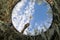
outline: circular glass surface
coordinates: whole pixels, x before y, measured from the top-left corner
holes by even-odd
[[[45,32],[47,31],[47,28],[48,30],[52,22],[53,17],[51,7],[50,6],[46,1],[42,0],[38,1],[40,0],[21,0],[21,1],[17,3],[13,9],[12,14],[12,22],[17,31],[18,31],[24,35],[31,35],[32,36],[39,35],[42,31]]]

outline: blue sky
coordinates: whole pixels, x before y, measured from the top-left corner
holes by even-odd
[[[40,5],[37,4],[35,5],[35,11],[33,15],[34,18],[33,19],[34,19],[33,21],[35,22],[36,21],[38,22],[39,25],[42,22],[44,22],[47,19],[47,14],[46,14],[48,9],[47,6],[44,6],[45,5],[45,3],[42,4]],[[35,24],[33,23],[33,24]],[[44,6],[44,7],[43,6]]]
[[[35,30],[33,29],[39,26],[35,26],[35,23],[39,24],[38,25],[42,24],[42,26],[40,26],[41,29],[43,25],[43,23],[44,25],[46,21],[47,25],[45,26],[49,27],[49,25],[46,20],[48,20],[48,16],[50,15],[47,15],[48,7],[46,3],[44,2],[40,5],[36,3],[34,7],[36,8],[34,8],[35,10],[33,16],[32,14],[33,18],[30,23],[32,26],[31,25],[32,29],[31,27],[30,31],[33,30]],[[49,21],[51,21],[50,19]]]
[[[33,3],[31,8],[31,10],[30,10],[30,8],[25,9],[27,7],[31,6],[29,5],[29,2],[31,1],[27,0],[27,2],[26,3],[23,3],[24,1],[22,2],[23,4],[22,4],[23,6],[21,7],[21,3],[18,4],[17,7],[14,10],[12,14],[12,21],[16,29],[19,31],[21,31],[23,29],[23,25],[25,25],[25,23],[27,23],[27,20],[29,22],[29,20],[30,20],[30,26],[27,28],[28,31],[33,32],[34,31],[34,28],[39,28],[39,30],[43,29],[44,23],[45,25],[48,28],[50,27],[52,21],[52,17],[48,18],[49,17],[49,15],[47,15],[48,9],[50,6],[47,6],[47,3],[45,2],[42,3],[40,6],[37,2],[34,4],[34,6],[33,6]],[[29,11],[32,11],[33,7],[34,7],[34,12],[31,13],[32,14],[32,19],[31,20],[28,18],[30,16],[26,17],[24,14],[25,14],[26,9],[28,13],[26,14],[29,15]],[[49,23],[47,23],[47,21],[50,22],[50,24]],[[26,22],[23,21],[26,20]],[[17,14],[16,16],[15,14]],[[52,16],[52,13],[51,16]],[[21,18],[23,18],[21,19]],[[23,4],[24,4],[24,5]],[[33,13],[33,14],[32,13]],[[29,29],[28,29],[29,28]]]

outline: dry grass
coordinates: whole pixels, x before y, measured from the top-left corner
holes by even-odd
[[[60,39],[60,10],[59,12],[60,8],[59,10],[60,6],[59,8],[60,2],[59,0],[54,0],[52,7],[51,5],[53,12],[53,21],[50,29],[45,33],[42,32],[42,34],[34,37],[30,36],[24,36],[20,34],[20,33],[15,30],[16,29],[12,27],[13,25],[11,23],[11,15],[12,9],[14,6],[19,0],[0,0],[0,40],[60,40],[59,37]],[[10,28],[10,26],[11,26],[11,27]]]

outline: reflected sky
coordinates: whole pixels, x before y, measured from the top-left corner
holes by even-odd
[[[52,11],[48,3],[44,1],[43,2],[39,4],[34,0],[33,1],[29,0],[22,0],[22,1],[17,3],[12,12],[12,22],[15,28],[20,32],[23,30],[25,24],[30,23],[30,24],[25,30],[23,34],[26,35],[35,35],[35,31],[37,31],[37,35],[36,33],[37,36],[39,32],[40,34],[43,29],[43,32],[47,31],[47,30],[50,26],[52,22],[53,16],[52,15]],[[48,11],[49,11],[49,12],[48,13]]]

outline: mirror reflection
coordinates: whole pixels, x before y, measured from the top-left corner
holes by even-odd
[[[14,26],[16,29],[17,30],[24,35],[31,35],[32,36],[39,35],[42,31],[45,32],[50,28],[53,18],[52,11],[50,6],[46,1],[42,0],[37,1],[35,0],[23,0],[19,2],[18,2],[13,9],[12,14],[12,22]],[[39,3],[39,1],[40,1],[40,2]]]

